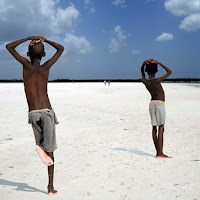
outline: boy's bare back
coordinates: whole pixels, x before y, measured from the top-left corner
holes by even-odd
[[[164,102],[165,100],[165,96],[164,91],[161,84],[161,81],[165,80],[172,72],[172,71],[161,63],[160,63],[153,59],[150,59],[146,61],[145,60],[141,68],[142,81],[151,95],[151,100],[160,100]],[[147,80],[145,77],[144,68],[145,64],[149,64],[147,63],[153,63],[161,65],[167,72],[164,76],[157,78],[155,78],[155,74],[149,74],[149,78]]]
[[[24,87],[28,104],[29,108],[29,111],[41,109],[46,108],[51,109],[51,107],[47,92],[47,86],[49,74],[49,70],[44,68],[43,66],[40,66],[40,64],[33,64],[29,62],[28,62],[23,65],[23,73]]]
[[[149,92],[150,92],[151,96],[151,100],[158,100],[165,101],[165,96],[164,91],[162,87],[161,83],[158,79],[155,79],[151,80],[147,80],[143,82]]]
[[[63,46],[48,40],[41,36],[32,36],[34,37],[29,37],[24,39],[13,42],[7,45],[6,46],[9,51],[15,58],[17,60],[23,65],[23,75],[24,87],[26,95],[27,101],[29,107],[29,111],[47,108],[51,110],[51,105],[48,97],[47,90],[47,86],[49,74],[49,71],[51,67],[57,60],[63,52],[64,48]],[[53,46],[53,47],[57,49],[57,51],[51,59],[46,62],[42,65],[40,65],[40,63],[41,59],[33,57],[32,58],[29,51],[26,55],[30,56],[31,62],[29,61],[25,58],[19,55],[15,49],[18,45],[28,40],[36,40],[34,41],[40,40],[40,42],[46,42]],[[34,45],[38,45],[36,44],[32,44],[33,42],[30,44]],[[44,53],[43,57],[44,55],[45,57],[45,51]]]

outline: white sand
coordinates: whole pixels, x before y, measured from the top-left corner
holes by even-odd
[[[58,148],[55,152],[55,187],[58,191],[57,195],[51,196],[46,195],[47,179],[47,168],[40,160],[35,150],[35,142],[31,126],[27,122],[27,106],[22,83],[14,84],[0,84],[0,162],[0,200],[41,200],[45,199],[68,200],[159,200],[200,200],[200,133],[199,129],[200,117],[200,84],[176,83],[163,83],[166,96],[166,105],[167,115],[165,128],[164,153],[174,158],[170,159],[155,159],[155,151],[151,136],[151,127],[148,107],[150,96],[142,83],[111,83],[111,87],[106,86],[102,83],[49,83],[49,96],[60,123],[57,127],[57,138]]]

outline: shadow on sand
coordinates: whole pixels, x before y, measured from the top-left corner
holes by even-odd
[[[200,84],[198,83],[194,84],[189,84],[185,86],[199,87],[200,87]]]
[[[0,185],[9,186],[15,186],[17,187],[16,190],[28,192],[38,192],[46,194],[48,193],[34,187],[27,185],[29,184],[23,183],[15,182],[2,179],[0,179]]]
[[[155,155],[150,154],[137,149],[138,148],[125,148],[112,145],[107,145],[107,151],[112,154],[115,154],[121,151],[125,151],[139,155],[144,156],[154,157],[155,159]]]

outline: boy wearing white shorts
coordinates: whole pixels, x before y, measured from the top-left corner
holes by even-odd
[[[144,61],[141,68],[142,81],[151,95],[151,100],[149,106],[149,111],[151,119],[152,127],[152,135],[154,143],[156,150],[156,157],[159,158],[169,158],[169,156],[165,155],[163,152],[163,136],[164,132],[165,116],[165,96],[164,91],[161,84],[161,81],[165,80],[169,75],[171,75],[172,71],[161,63],[153,59],[149,59],[149,60]],[[158,64],[162,67],[167,71],[167,73],[161,77],[155,79],[155,75],[158,71]],[[148,74],[148,79],[145,78],[145,75],[144,68],[146,64],[146,68],[145,70]],[[157,132],[157,126],[158,128],[158,135]]]

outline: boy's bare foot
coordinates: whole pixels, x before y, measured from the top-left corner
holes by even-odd
[[[160,154],[159,156],[157,153],[156,158],[173,158],[171,157],[170,157],[164,154]]]
[[[53,195],[57,193],[56,189],[55,191],[53,185],[49,184],[47,187],[48,191],[48,195]]]
[[[52,160],[40,146],[38,146],[37,145],[36,150],[39,156],[43,163],[47,165],[48,166],[50,166],[54,164],[54,162]]]

